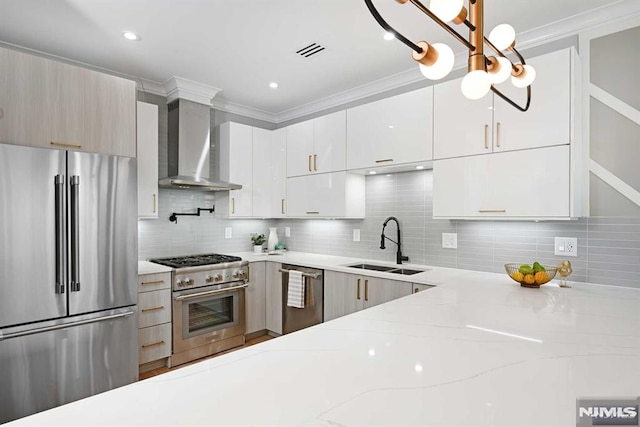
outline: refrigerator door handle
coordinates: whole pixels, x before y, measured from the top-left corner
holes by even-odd
[[[73,327],[95,323],[127,317],[134,315],[134,310],[121,313],[113,314],[96,318],[83,320],[75,322],[61,324],[27,330],[13,333],[2,334],[0,330],[0,341],[21,337],[68,328]]]
[[[65,250],[64,227],[64,203],[63,198],[65,178],[64,175],[56,175],[54,180],[55,188],[55,282],[56,280],[55,291],[56,294],[63,294],[65,291],[64,275],[65,265]]]
[[[70,177],[70,185],[71,193],[70,197],[71,227],[70,245],[71,253],[71,271],[70,292],[76,292],[80,291],[79,257],[79,176],[75,175]]]

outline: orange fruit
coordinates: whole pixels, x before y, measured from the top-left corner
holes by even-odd
[[[522,282],[524,278],[524,275],[518,271],[517,271],[511,275],[512,279],[513,279],[518,282]]]
[[[546,272],[544,271],[540,271],[536,273],[535,274],[534,279],[537,284],[543,284],[549,281],[549,278]]]
[[[535,278],[533,274],[528,274],[524,276],[524,282],[527,284],[534,284],[535,282]]]

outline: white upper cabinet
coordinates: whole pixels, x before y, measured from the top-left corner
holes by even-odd
[[[569,166],[570,146],[564,145],[544,148],[447,159],[434,162],[433,213],[434,218],[469,218],[550,219],[561,219],[573,216],[571,201],[572,196],[570,187],[571,173]]]
[[[227,200],[229,217],[251,217],[253,210],[253,175],[252,171],[253,159],[253,127],[237,123],[228,122],[220,125],[220,176],[222,180],[242,185],[242,189],[229,191],[227,199],[225,192],[219,193],[221,201]]]
[[[378,166],[395,165],[432,160],[433,91],[432,86],[359,106],[347,110],[347,170],[370,168]]]
[[[574,89],[577,56],[574,49],[568,48],[559,51],[532,58],[526,62],[535,68],[537,77],[532,86],[531,106],[527,112],[521,112],[491,92],[481,99],[473,101],[464,97],[460,89],[460,79],[436,85],[434,89],[434,159],[441,159],[495,152],[517,150],[567,144],[572,143],[577,91]],[[524,106],[526,101],[526,89],[516,89],[509,80],[495,87],[519,105]]]
[[[138,186],[138,218],[158,218],[158,106],[153,104],[137,102],[137,164]]]
[[[256,217],[266,218],[271,216],[271,200],[272,196],[271,173],[271,158],[273,134],[272,131],[253,127],[252,162],[253,168],[249,172],[252,176],[252,212],[251,216]]]
[[[287,173],[288,177],[345,170],[346,132],[346,111],[340,111],[311,120],[294,124],[286,128],[287,152]]]
[[[0,143],[5,143],[74,150],[132,157],[136,157],[136,91],[134,82],[117,77],[0,47]]]
[[[271,161],[271,213],[270,218],[282,218],[286,216],[287,208],[286,179],[286,158],[287,154],[286,145],[286,129],[282,128],[272,132],[270,157]]]
[[[365,212],[365,178],[361,175],[351,174],[344,171],[287,178],[287,217],[305,217],[312,218],[316,217],[333,218],[364,218]]]

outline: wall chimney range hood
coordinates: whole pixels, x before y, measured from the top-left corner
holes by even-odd
[[[185,189],[201,191],[221,191],[242,189],[241,185],[217,180],[209,178],[211,148],[210,143],[211,134],[210,127],[210,106],[182,99],[175,99],[168,104],[168,177],[159,180],[159,186],[164,188]]]

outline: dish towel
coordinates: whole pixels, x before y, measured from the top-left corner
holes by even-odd
[[[288,285],[287,306],[298,308],[305,308],[305,286],[303,278],[302,272],[293,270],[290,270],[289,273]]]

